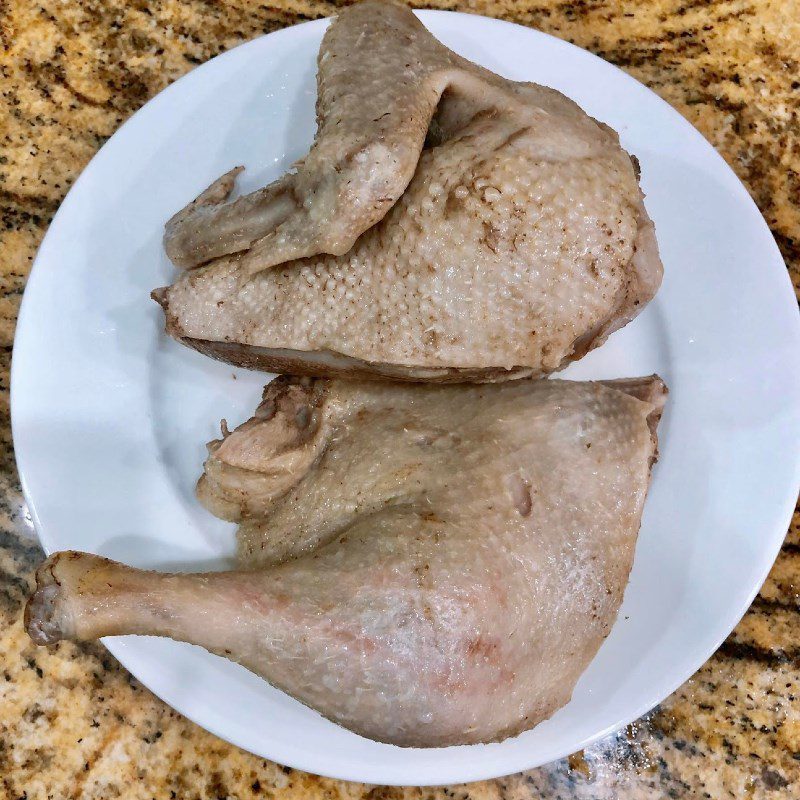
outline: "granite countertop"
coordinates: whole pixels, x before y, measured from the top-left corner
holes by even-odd
[[[19,302],[36,248],[67,189],[104,141],[140,105],[193,66],[241,42],[277,28],[335,12],[339,3],[310,0],[278,0],[269,5],[247,0],[65,0],[37,3],[33,0],[1,0],[0,5],[0,210],[0,405],[0,762],[0,796],[10,798],[309,798],[461,798],[519,800],[542,798],[800,798],[800,516],[796,515],[778,561],[749,612],[717,653],[657,710],[589,749],[543,768],[504,779],[441,790],[380,788],[321,779],[273,764],[234,748],[187,721],[144,689],[99,645],[36,648],[23,632],[20,612],[41,556],[15,471],[8,412],[8,369]],[[796,286],[800,284],[800,49],[800,9],[796,0],[628,0],[440,0],[429,5],[497,16],[544,30],[588,49],[618,65],[656,91],[702,131],[744,181],[778,241]]]

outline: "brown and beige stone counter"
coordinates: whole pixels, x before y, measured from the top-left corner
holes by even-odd
[[[21,608],[41,553],[21,494],[14,464],[8,413],[8,369],[19,302],[36,248],[62,197],[87,162],[124,119],[171,81],[201,62],[245,40],[286,25],[336,12],[338,3],[309,0],[275,0],[274,4],[231,0],[0,0],[0,410],[0,798],[45,798],[277,798],[281,800],[420,797],[426,799],[531,800],[538,798],[800,798],[800,517],[796,516],[778,561],[751,610],[714,657],[655,712],[586,751],[540,769],[501,780],[437,790],[370,787],[317,778],[269,763],[218,740],[173,712],[128,675],[101,646],[63,644],[51,650],[35,648],[21,631]],[[715,145],[748,187],[779,243],[797,287],[800,281],[800,0],[571,0],[441,0],[430,5],[501,17],[563,37],[614,62],[660,94],[691,121]]]

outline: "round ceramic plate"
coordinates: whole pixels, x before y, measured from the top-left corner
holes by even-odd
[[[799,332],[797,306],[777,247],[749,195],[712,147],[667,104],[621,71],[582,50],[536,31],[485,18],[445,12],[421,12],[421,20],[451,49],[503,75],[556,87],[620,133],[623,145],[640,159],[648,209],[655,222],[666,271],[658,296],[637,320],[565,374],[571,378],[614,378],[660,372],[672,391],[660,430],[661,458],[654,472],[629,586],[615,628],[577,685],[571,702],[538,728],[499,744],[441,749],[403,749],[369,741],[335,725],[236,665],[185,644],[143,636],[107,639],[106,646],[130,671],[170,705],[212,732],[258,755],[313,773],[374,783],[440,784],[494,777],[540,765],[581,748],[641,715],[673,691],[710,656],[746,610],[774,560],[790,519],[798,484],[798,445],[800,437]],[[42,246],[25,294],[14,351],[12,409],[17,459],[32,517],[45,550],[81,549],[145,567],[180,570],[225,568],[234,550],[234,527],[210,517],[192,496],[208,440],[216,436],[221,417],[238,424],[255,409],[265,377],[213,362],[165,337],[161,310],[149,298],[150,289],[170,283],[175,273],[160,248],[164,220],[233,164],[247,165],[240,187],[247,192],[278,176],[306,151],[314,134],[315,59],[326,22],[318,21],[273,33],[211,60],[154,98],[116,133],[88,166],[63,203]]]

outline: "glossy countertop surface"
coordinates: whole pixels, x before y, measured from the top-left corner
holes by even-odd
[[[187,721],[148,692],[98,644],[36,648],[22,630],[21,613],[41,552],[22,496],[14,462],[8,409],[9,365],[19,303],[36,249],[65,192],[95,152],[125,119],[152,96],[195,65],[264,32],[336,12],[338,3],[279,0],[270,5],[242,0],[126,0],[40,2],[5,0],[0,5],[0,410],[0,798],[38,798],[317,798],[531,800],[538,798],[800,798],[800,516],[796,515],[777,563],[749,612],[716,654],[692,678],[645,718],[570,758],[517,776],[464,786],[435,789],[400,789],[343,783],[293,771],[238,750]],[[666,99],[712,142],[747,186],[779,244],[796,287],[800,284],[800,8],[799,0],[656,0],[652,2],[447,0],[424,5],[505,18],[567,39],[622,67]]]

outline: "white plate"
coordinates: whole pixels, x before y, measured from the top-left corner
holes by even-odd
[[[788,525],[798,485],[800,325],[786,270],[768,229],[746,191],[710,145],[660,98],[614,67],[571,45],[533,30],[476,16],[426,11],[419,16],[438,38],[461,54],[511,78],[553,85],[620,132],[624,146],[640,158],[648,208],[656,223],[666,273],[662,290],[641,317],[566,374],[575,378],[634,376],[659,371],[672,390],[661,429],[662,452],[646,508],[631,580],[618,621],[565,708],[536,729],[500,744],[434,750],[402,749],[366,740],[336,726],[244,670],[195,647],[150,637],[106,639],[107,647],[135,676],[173,707],[222,738],[269,759],[315,773],[376,784],[442,784],[494,777],[537,766],[570,753],[640,716],[674,690],[708,658],[745,611],[769,570]],[[129,120],[99,152],[65,199],[42,246],[25,294],[14,351],[12,411],[18,465],[34,523],[46,550],[78,548],[142,566],[183,569],[220,567],[233,551],[233,527],[204,513],[192,496],[207,440],[215,436],[220,417],[237,424],[254,409],[265,377],[213,362],[165,338],[161,310],[147,297],[152,288],[169,283],[174,273],[160,247],[163,221],[220,174],[239,162],[247,166],[242,189],[250,190],[277,176],[306,151],[314,132],[315,58],[326,22],[318,21],[273,33],[211,60],[164,91]]]

